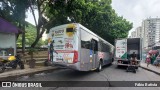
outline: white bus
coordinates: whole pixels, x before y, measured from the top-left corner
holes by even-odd
[[[72,24],[67,24],[54,27],[50,29],[49,36],[49,44],[48,42],[49,48],[49,60],[53,66],[61,66],[76,70],[81,71],[85,71],[96,70],[101,71],[103,65],[110,64],[113,62],[114,55],[114,46],[97,35],[91,31],[80,24],[78,23],[70,23]]]

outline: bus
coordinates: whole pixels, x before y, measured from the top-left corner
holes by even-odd
[[[49,32],[49,39],[48,37],[49,44],[48,42],[49,49],[48,47],[49,53],[49,59],[48,59],[51,64],[52,65],[56,66],[60,66],[80,71],[88,71],[95,70],[100,71],[102,70],[102,66],[109,64],[111,64],[113,61],[114,55],[114,46],[97,35],[85,27],[78,23],[73,23],[69,24],[66,24],[58,26],[51,28]]]

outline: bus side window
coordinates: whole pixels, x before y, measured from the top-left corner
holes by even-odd
[[[86,49],[90,49],[90,41],[81,41],[81,47]]]
[[[90,49],[96,51],[98,51],[98,42],[96,40],[92,39],[91,42],[90,47],[91,45]]]

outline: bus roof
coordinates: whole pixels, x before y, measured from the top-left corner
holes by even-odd
[[[86,31],[90,33],[103,41],[108,44],[114,47],[114,46],[107,41],[102,38],[96,34],[85,27],[79,23],[69,23],[71,24],[67,24],[56,26],[52,28],[51,28],[49,32],[55,30],[65,28],[69,25],[73,24],[82,28]]]
[[[80,26],[81,27],[86,31],[92,34],[100,39],[106,43],[112,46],[114,45],[111,44],[107,41],[102,38],[96,34],[85,27],[83,25],[79,24]]]

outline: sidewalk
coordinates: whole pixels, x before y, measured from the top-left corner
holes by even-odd
[[[34,68],[29,68],[29,66],[27,65],[25,65],[25,69],[20,69],[18,66],[18,68],[14,70],[14,69],[4,71],[3,73],[0,73],[0,81],[5,80],[10,77],[11,78],[17,77],[20,76],[27,75],[31,74],[38,73],[46,71],[48,71],[52,70],[57,69],[57,68],[50,66],[37,66]]]
[[[156,66],[150,64],[147,68],[147,64],[145,62],[141,62],[140,67],[149,71],[156,73],[156,74],[160,75],[160,67],[156,67]]]

